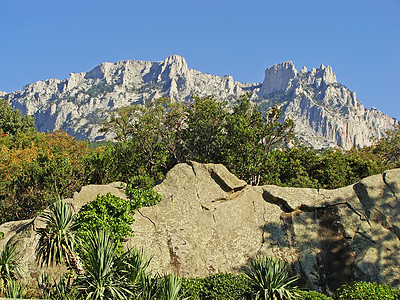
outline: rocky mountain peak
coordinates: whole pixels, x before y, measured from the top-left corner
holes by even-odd
[[[114,137],[102,135],[99,131],[103,122],[109,117],[109,113],[127,105],[144,104],[160,97],[169,97],[177,101],[191,101],[192,94],[201,97],[213,94],[216,98],[231,104],[243,94],[250,93],[252,101],[256,102],[262,110],[266,110],[275,103],[279,102],[282,106],[282,118],[292,118],[296,125],[296,131],[301,141],[315,148],[324,148],[342,144],[344,148],[368,145],[371,137],[381,138],[387,130],[393,129],[400,122],[377,110],[366,109],[356,98],[356,94],[337,82],[336,76],[331,67],[322,65],[309,71],[304,66],[298,73],[292,61],[280,63],[266,69],[263,83],[241,83],[236,81],[229,75],[221,77],[200,72],[189,68],[185,59],[178,55],[170,55],[163,61],[152,62],[148,61],[128,60],[113,63],[105,62],[88,72],[72,73],[64,80],[50,79],[25,86],[22,91],[0,94],[10,102],[13,107],[35,117],[38,130],[43,131],[61,129],[78,138],[92,141]]]
[[[268,68],[265,71],[265,78],[260,91],[259,95],[262,96],[275,92],[281,92],[285,90],[292,79],[296,77],[297,71],[292,61],[286,61],[288,62],[281,63]]]

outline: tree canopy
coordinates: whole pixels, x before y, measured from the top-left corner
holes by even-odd
[[[31,131],[36,129],[35,125],[35,121],[33,117],[29,116],[23,116],[19,110],[12,108],[10,104],[4,99],[0,99],[0,129],[4,134],[14,135],[19,132]]]

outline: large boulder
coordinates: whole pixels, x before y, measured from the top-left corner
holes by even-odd
[[[137,214],[133,228],[136,236],[128,241],[128,246],[142,247],[148,255],[152,256],[151,267],[156,272],[174,272],[184,276],[205,276],[220,272],[240,272],[247,265],[249,260],[259,254],[273,256],[286,261],[314,288],[327,291],[335,289],[344,282],[354,279],[376,281],[399,286],[400,257],[399,202],[397,196],[400,186],[400,169],[391,170],[382,175],[375,175],[345,188],[330,190],[268,186],[250,186],[239,180],[221,165],[193,163],[189,164],[179,164],[170,171],[164,181],[154,189],[163,196],[163,201],[154,207],[144,208]]]
[[[400,253],[400,227],[399,207],[400,169],[387,171],[382,175],[371,176],[353,185],[335,190],[330,190],[268,186],[250,186],[233,175],[222,165],[192,163],[176,165],[167,175],[164,181],[153,189],[162,195],[162,201],[155,206],[142,209],[134,215],[136,220],[132,226],[136,236],[129,239],[126,246],[142,248],[152,258],[150,267],[155,273],[174,272],[183,276],[205,276],[220,272],[240,272],[246,267],[250,259],[260,254],[276,257],[285,261],[312,287],[324,291],[332,291],[344,282],[354,279],[375,281],[400,287],[399,271]],[[34,249],[38,239],[34,229],[40,225],[36,219],[24,221],[11,222],[0,225],[0,231],[6,234],[0,242],[0,248],[6,244],[16,242],[21,253],[21,262],[28,276],[38,277],[41,271],[35,262]],[[86,186],[70,200],[77,209],[100,194],[112,193],[124,198],[119,182],[105,186]]]

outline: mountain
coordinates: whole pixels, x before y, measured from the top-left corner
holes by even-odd
[[[264,83],[242,83],[235,81],[229,75],[221,77],[200,72],[189,68],[184,58],[177,55],[172,55],[160,62],[137,61],[129,60],[112,63],[103,63],[88,72],[73,73],[65,80],[50,79],[27,85],[21,90],[4,96],[13,107],[35,117],[38,130],[43,131],[61,129],[80,139],[99,140],[113,137],[99,132],[101,125],[107,118],[110,112],[128,105],[143,104],[160,97],[170,97],[177,101],[191,101],[191,95],[202,96],[213,94],[219,99],[231,103],[244,93],[251,93],[251,99],[264,110],[276,102],[282,103],[283,114],[282,118],[290,117],[294,120],[299,139],[311,146],[318,148],[341,145],[345,148],[368,145],[372,136],[381,137],[386,130],[393,129],[398,121],[374,109],[366,109],[356,98],[355,94],[336,81],[336,77],[331,68],[323,66],[308,72],[304,66],[298,73],[292,62],[285,62],[266,69]]]

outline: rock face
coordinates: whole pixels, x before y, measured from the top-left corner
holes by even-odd
[[[277,102],[283,105],[283,119],[289,117],[294,119],[299,139],[311,147],[320,148],[341,145],[345,148],[368,145],[372,136],[380,138],[388,130],[394,128],[398,121],[374,109],[366,109],[356,98],[355,94],[336,81],[336,76],[331,67],[322,65],[319,69],[312,68],[309,72],[304,66],[299,73],[292,62],[285,62],[266,69],[263,84],[251,83],[245,84],[233,80],[232,76],[221,77],[203,73],[189,68],[184,58],[177,55],[172,55],[160,62],[136,61],[130,60],[113,63],[103,63],[89,72],[73,73],[66,80],[51,79],[27,85],[22,90],[9,94],[0,94],[8,100],[14,108],[18,108],[25,114],[33,115],[36,119],[36,125],[40,131],[61,129],[80,139],[99,140],[113,137],[103,135],[99,130],[111,111],[115,111],[123,106],[146,103],[160,97],[169,97],[179,101],[191,101],[191,95],[206,96],[213,94],[219,99],[232,104],[240,95],[249,92],[252,100],[260,104],[264,111]]]
[[[276,257],[285,261],[313,288],[324,291],[332,291],[343,283],[352,279],[375,281],[399,287],[400,255],[400,202],[398,198],[400,190],[400,169],[391,170],[381,175],[369,177],[353,185],[335,190],[320,190],[300,188],[288,188],[273,186],[250,186],[235,177],[222,165],[192,163],[176,165],[168,174],[165,180],[154,188],[164,199],[154,207],[144,208],[136,214],[133,226],[135,236],[127,242],[127,246],[143,248],[147,255],[152,256],[151,269],[161,273],[171,271],[184,276],[204,276],[220,272],[239,272],[245,268],[249,260],[259,254]],[[0,248],[7,243],[17,242],[18,248],[23,254],[21,261],[31,277],[38,276],[40,270],[36,267],[33,250],[37,241],[33,228],[39,226],[36,219],[2,224],[0,230],[5,233],[5,238],[0,241]],[[87,202],[95,198],[97,194],[111,192],[117,196],[124,197],[118,183],[107,186],[86,186],[70,200],[78,209]]]
[[[298,137],[306,143],[315,148],[325,148],[340,145],[347,149],[353,146],[361,147],[371,143],[370,139],[374,137],[381,138],[387,130],[391,130],[399,124],[398,120],[392,118],[375,109],[367,109],[356,99],[356,94],[337,82],[335,74],[330,66],[321,65],[319,69],[314,68],[309,72],[304,66],[298,74],[292,62],[286,62],[274,66],[266,70],[263,84],[254,99],[263,107],[267,107],[274,103],[278,102],[282,104],[284,118],[292,118],[296,125],[295,129]]]

